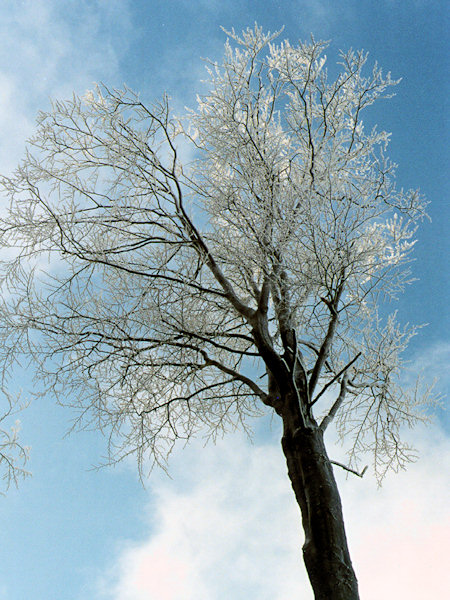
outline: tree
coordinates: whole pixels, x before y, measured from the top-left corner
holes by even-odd
[[[107,431],[111,461],[135,452],[141,470],[152,459],[163,466],[175,442],[202,431],[212,437],[237,425],[247,426],[247,417],[270,410],[282,422],[282,448],[305,532],[304,559],[316,599],[348,600],[358,598],[357,581],[349,555],[339,494],[333,472],[333,464],[360,475],[360,457],[370,450],[377,476],[406,465],[414,451],[400,440],[400,428],[424,419],[431,392],[401,387],[402,352],[417,329],[400,326],[383,308],[384,299],[396,296],[411,279],[407,266],[418,221],[425,216],[425,203],[417,192],[396,191],[393,165],[385,156],[388,133],[363,129],[362,112],[378,98],[387,97],[395,81],[376,66],[365,76],[366,54],[351,51],[340,54],[340,73],[332,80],[325,67],[324,42],[280,44],[256,26],[241,33],[229,32],[223,63],[209,63],[209,91],[198,99],[198,108],[179,120],[170,114],[168,98],[149,108],[131,90],[111,90],[103,86],[66,102],[55,102],[51,111],[39,115],[37,132],[21,165],[12,177],[1,179],[11,203],[1,222],[1,245],[15,249],[15,255],[3,262],[1,324],[4,377],[11,373],[16,360],[27,356],[33,363],[42,393],[54,393],[61,403],[77,407],[81,424]],[[325,448],[324,433],[332,421],[349,448],[348,464],[332,463]]]
[[[18,436],[20,428],[20,421],[16,420],[14,424],[8,428],[0,428],[0,466],[2,469],[2,478],[6,491],[13,484],[17,485],[19,479],[24,478],[29,474],[25,469],[29,454],[29,448],[21,444]],[[4,413],[0,415],[0,423],[2,423],[17,412],[21,408],[16,399],[10,397],[8,393],[4,391],[7,407]]]

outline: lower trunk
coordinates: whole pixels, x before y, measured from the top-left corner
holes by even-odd
[[[310,429],[303,429],[294,436],[283,435],[282,445],[288,468],[288,472],[296,498],[301,510],[305,539],[303,550],[304,561],[316,600],[359,600],[357,580],[352,565],[347,544],[340,498],[332,467],[326,452],[322,432],[316,427]]]

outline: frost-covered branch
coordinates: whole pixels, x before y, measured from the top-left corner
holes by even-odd
[[[10,204],[1,211],[0,242],[5,256],[1,267],[0,354],[5,375],[11,374],[19,356],[32,357],[41,394],[50,392],[79,410],[80,425],[93,423],[109,433],[111,454],[118,459],[135,451],[142,462],[149,452],[161,463],[177,438],[188,438],[201,429],[213,436],[269,405],[279,414],[301,412],[305,427],[326,427],[332,419],[351,447],[351,469],[358,454],[373,450],[376,470],[402,465],[408,453],[400,443],[400,427],[422,418],[422,405],[433,401],[432,393],[407,392],[401,384],[402,354],[415,330],[403,330],[392,317],[382,320],[377,305],[383,297],[395,298],[411,279],[408,268],[418,223],[425,215],[426,203],[417,192],[396,190],[393,165],[386,156],[389,134],[364,126],[363,117],[374,102],[390,95],[397,82],[379,68],[367,69],[367,54],[351,51],[340,55],[338,77],[328,75],[324,42],[314,40],[294,46],[256,27],[239,34],[230,31],[222,63],[208,63],[209,89],[185,117],[173,117],[167,97],[150,107],[129,89],[116,90],[101,86],[66,102],[56,101],[50,111],[39,115],[37,130],[17,171],[0,182]],[[324,401],[336,386],[341,390],[317,425]]]
[[[18,436],[20,428],[20,421],[16,420],[8,429],[4,427],[0,428],[0,461],[1,477],[3,481],[5,490],[9,488],[11,484],[17,485],[19,480],[28,477],[29,473],[25,468],[29,455],[29,448],[21,444]],[[0,423],[7,425],[10,418],[22,408],[17,406],[17,402],[13,402],[7,393],[3,392],[3,396],[7,403],[8,407],[6,411],[0,416]]]

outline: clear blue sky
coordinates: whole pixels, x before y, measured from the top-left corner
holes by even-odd
[[[225,37],[219,26],[240,30],[257,23],[272,31],[285,26],[282,36],[293,42],[310,36],[331,41],[327,56],[332,64],[339,49],[362,48],[395,78],[402,77],[396,97],[373,108],[369,118],[392,133],[389,156],[398,163],[397,178],[399,187],[419,188],[430,201],[431,223],[425,223],[418,235],[413,271],[418,280],[397,304],[403,321],[429,324],[415,340],[409,358],[432,375],[442,371],[449,356],[449,257],[448,141],[449,53],[448,40],[449,12],[444,2],[420,0],[379,0],[375,2],[319,0],[290,2],[194,0],[39,0],[21,1],[3,0],[0,9],[0,169],[4,173],[13,168],[22,155],[25,139],[32,134],[36,112],[49,106],[49,98],[65,98],[73,92],[81,93],[101,81],[112,87],[126,84],[150,102],[167,90],[175,107],[193,106],[205,71],[201,57],[220,59]],[[251,598],[259,595],[257,579],[245,589],[223,574],[216,575],[225,587],[219,595],[208,574],[194,573],[196,563],[187,550],[176,560],[187,565],[189,572],[179,590],[164,588],[164,581],[140,597],[139,586],[148,590],[133,571],[143,556],[158,557],[159,572],[173,566],[169,556],[184,527],[165,510],[192,510],[195,522],[195,499],[208,497],[208,479],[220,465],[226,481],[233,485],[238,451],[255,467],[249,477],[257,491],[260,472],[254,451],[241,437],[222,449],[188,451],[175,457],[172,483],[157,473],[144,490],[131,464],[99,472],[87,469],[101,461],[105,443],[94,433],[82,432],[63,439],[71,415],[48,400],[32,406],[21,416],[24,441],[32,446],[30,468],[34,476],[0,500],[0,600],[141,600],[171,600],[194,598]],[[441,412],[433,434],[419,433],[426,452],[428,441],[434,440],[428,459],[448,460],[450,420]],[[386,493],[385,507],[402,507],[394,482]],[[424,487],[420,477],[431,470],[418,466],[406,485]],[[438,496],[446,489],[437,470],[429,482]],[[276,452],[277,442],[263,436],[258,441]],[[27,388],[27,370],[17,374],[17,384]],[[201,516],[193,535],[207,536]],[[232,520],[242,518],[241,506],[226,515]],[[360,506],[372,506],[369,495],[362,493]],[[349,505],[359,507],[352,490],[348,491]],[[363,540],[358,522],[354,523],[355,539]],[[443,392],[448,385],[448,376],[439,383]],[[227,504],[213,503],[218,512]],[[408,533],[399,532],[406,545]],[[431,530],[420,530],[426,539]],[[264,523],[273,517],[261,515]],[[267,562],[273,564],[268,548]],[[445,516],[436,514],[436,523]]]

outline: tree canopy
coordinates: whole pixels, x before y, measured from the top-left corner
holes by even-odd
[[[60,402],[77,407],[81,426],[94,426],[108,433],[111,461],[135,452],[142,467],[149,456],[162,465],[177,439],[187,439],[199,431],[213,437],[233,426],[248,426],[247,417],[271,408],[280,415],[283,389],[273,373],[280,372],[300,390],[302,419],[325,429],[333,419],[349,447],[349,468],[358,469],[358,455],[368,450],[374,453],[374,469],[381,477],[387,468],[403,466],[413,451],[400,440],[400,428],[425,418],[429,392],[401,386],[402,353],[417,329],[398,325],[395,314],[387,315],[382,302],[397,295],[411,279],[408,264],[418,221],[424,217],[426,203],[417,191],[396,190],[393,165],[387,157],[388,133],[364,128],[362,112],[379,98],[388,98],[397,82],[376,65],[368,70],[366,53],[350,51],[340,55],[337,77],[328,76],[324,42],[311,41],[293,46],[256,27],[239,34],[229,31],[223,63],[208,62],[209,91],[198,98],[197,108],[178,118],[172,114],[167,96],[156,105],[146,105],[131,89],[110,89],[103,85],[67,101],[55,101],[50,111],[39,114],[37,131],[17,172],[0,180],[11,203],[0,219],[1,247],[12,249],[1,265],[3,297],[0,311],[1,359],[6,380],[19,359],[32,358],[40,394],[54,393]]]

